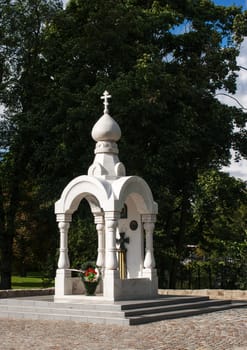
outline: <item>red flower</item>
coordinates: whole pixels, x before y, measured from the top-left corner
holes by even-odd
[[[84,269],[82,265],[82,274],[81,274],[83,281],[88,282],[99,282],[101,277],[100,273],[100,269],[99,271],[98,268],[93,265],[87,263]]]
[[[91,274],[95,275],[98,273],[92,268],[88,268],[85,272],[85,276],[89,276]]]

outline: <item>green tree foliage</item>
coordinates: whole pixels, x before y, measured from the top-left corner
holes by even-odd
[[[97,261],[97,248],[98,240],[96,228],[93,220],[93,216],[90,210],[88,203],[84,199],[80,205],[77,211],[73,217],[73,221],[70,228],[69,241],[68,243],[70,248],[69,251],[70,258],[73,268],[80,269],[82,264],[89,261]]]
[[[46,24],[60,7],[55,3],[40,0],[16,1],[1,0],[0,39],[1,50],[0,50],[2,69],[0,92],[0,102],[5,108],[4,118],[1,122],[1,145],[6,151],[0,164],[1,186],[1,234],[0,239],[1,261],[1,288],[11,288],[11,276],[14,238],[18,239],[18,227],[23,217],[23,205],[29,193],[37,186],[34,173],[31,172],[32,162],[36,152],[35,141],[32,137],[36,128],[36,118],[42,118],[42,108],[38,108],[38,101],[41,91],[40,86],[44,77],[41,56],[43,43],[42,32]]]
[[[158,267],[164,271],[164,252],[170,251],[171,287],[176,284],[176,272],[186,239],[190,235],[193,219],[191,203],[195,193],[198,174],[206,169],[217,168],[228,163],[230,156],[229,150],[232,145],[245,156],[243,131],[247,116],[235,108],[222,105],[214,96],[217,89],[224,88],[230,93],[235,93],[238,67],[236,61],[242,38],[246,31],[243,24],[245,17],[240,8],[219,6],[208,0],[185,1],[89,0],[71,0],[64,11],[56,1],[35,0],[15,1],[0,0],[3,14],[0,22],[1,34],[1,59],[2,81],[0,93],[0,101],[6,105],[5,121],[2,125],[2,135],[8,135],[6,145],[10,148],[2,163],[3,185],[4,207],[9,206],[11,194],[17,196],[10,221],[15,224],[17,209],[21,213],[20,194],[26,192],[28,186],[39,215],[33,211],[32,216],[38,227],[42,224],[42,209],[52,218],[53,204],[68,181],[75,176],[86,172],[92,160],[94,146],[90,137],[91,128],[102,112],[99,97],[106,88],[112,94],[111,114],[120,124],[123,135],[120,145],[120,157],[127,167],[128,174],[140,175],[148,181],[159,204],[160,214],[157,229]],[[7,251],[11,249],[16,230],[13,226],[10,242]],[[234,123],[239,126],[239,135],[234,134]],[[48,220],[49,231],[54,235],[54,229]],[[6,186],[12,180],[13,186]]]
[[[233,177],[230,177],[225,173],[214,171],[210,171],[201,175],[197,181],[198,186],[194,203],[194,216],[195,230],[201,239],[203,243],[204,249],[207,249],[207,242],[213,241],[216,238],[223,240],[242,242],[246,234],[246,226],[247,222],[246,213],[247,196],[246,183]]]
[[[71,0],[64,14],[58,18],[48,34],[50,40],[57,44],[57,51],[52,53],[51,59],[54,75],[54,83],[68,93],[67,99],[73,104],[67,111],[73,112],[76,96],[79,101],[80,122],[79,129],[83,126],[88,135],[93,124],[100,112],[95,106],[95,101],[105,88],[109,89],[113,95],[112,114],[120,123],[123,133],[121,144],[121,158],[127,166],[128,173],[141,175],[149,182],[160,205],[161,218],[160,222],[161,242],[171,241],[178,257],[182,252],[190,214],[190,202],[199,170],[226,164],[229,160],[229,150],[234,141],[233,124],[236,117],[244,126],[245,115],[234,109],[222,105],[213,97],[217,89],[224,88],[230,92],[234,92],[237,67],[236,60],[241,39],[239,34],[235,42],[234,18],[241,18],[241,10],[235,7],[228,8],[216,6],[210,1],[185,2],[151,1],[146,4],[138,1],[108,1],[103,4],[98,1],[75,1]],[[175,284],[177,260],[174,260],[171,284]],[[170,197],[174,199],[168,209],[166,204],[162,204]],[[74,142],[73,153],[82,142]],[[172,218],[167,218],[165,206]],[[168,234],[163,228],[170,225]],[[92,120],[87,125],[84,120]]]
[[[205,265],[211,268],[215,276],[220,275],[220,286],[224,288],[246,288],[246,260],[247,238],[247,196],[246,183],[229,176],[227,174],[215,171],[209,171],[200,175],[197,184],[197,188],[193,205],[193,228],[190,236],[191,242],[197,246],[200,252],[201,257],[198,256],[199,260],[203,260]]]

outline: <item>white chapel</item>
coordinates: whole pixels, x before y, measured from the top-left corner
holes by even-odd
[[[125,167],[119,160],[117,143],[121,137],[121,131],[119,126],[109,114],[108,105],[111,97],[106,90],[102,96],[104,107],[104,112],[101,118],[97,121],[92,130],[92,137],[96,143],[94,160],[88,170],[88,174],[76,177],[65,187],[60,198],[55,204],[55,212],[60,234],[60,244],[58,266],[56,271],[55,286],[55,300],[73,294],[73,280],[70,269],[68,240],[69,228],[73,214],[77,209],[82,199],[86,199],[90,206],[96,227],[95,232],[98,236],[97,259],[97,264],[102,272],[102,293],[98,296],[111,301],[120,300],[152,298],[158,295],[158,282],[153,249],[153,235],[158,209],[148,185],[142,178],[135,176],[126,176]]]

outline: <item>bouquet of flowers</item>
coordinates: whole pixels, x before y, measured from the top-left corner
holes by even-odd
[[[99,269],[94,262],[87,262],[81,266],[81,274],[82,280],[84,284],[87,296],[88,295],[94,295],[98,284],[101,278],[100,270]]]
[[[83,277],[85,281],[92,282],[96,282],[98,278],[98,274],[96,270],[97,269],[95,269],[91,267],[90,267],[84,272],[83,273]]]

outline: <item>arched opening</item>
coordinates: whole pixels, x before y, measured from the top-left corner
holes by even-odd
[[[98,207],[96,198],[89,196],[85,196],[81,201],[76,211],[73,213],[72,220],[68,234],[68,248],[70,264],[70,269],[72,269],[72,275],[71,273],[72,281],[72,294],[85,294],[85,289],[79,272],[73,271],[74,270],[81,270],[87,263],[91,262],[96,264],[98,252],[97,245],[98,247],[98,236],[97,229],[95,225],[95,217],[92,211],[96,210]],[[102,284],[101,282],[98,288],[98,292],[102,292]]]
[[[82,264],[86,262],[91,260],[96,261],[97,257],[97,233],[96,228],[94,222],[94,217],[88,202],[85,197],[80,203],[77,210],[73,214],[68,234],[68,247],[70,263],[70,267],[73,269],[80,269]]]

